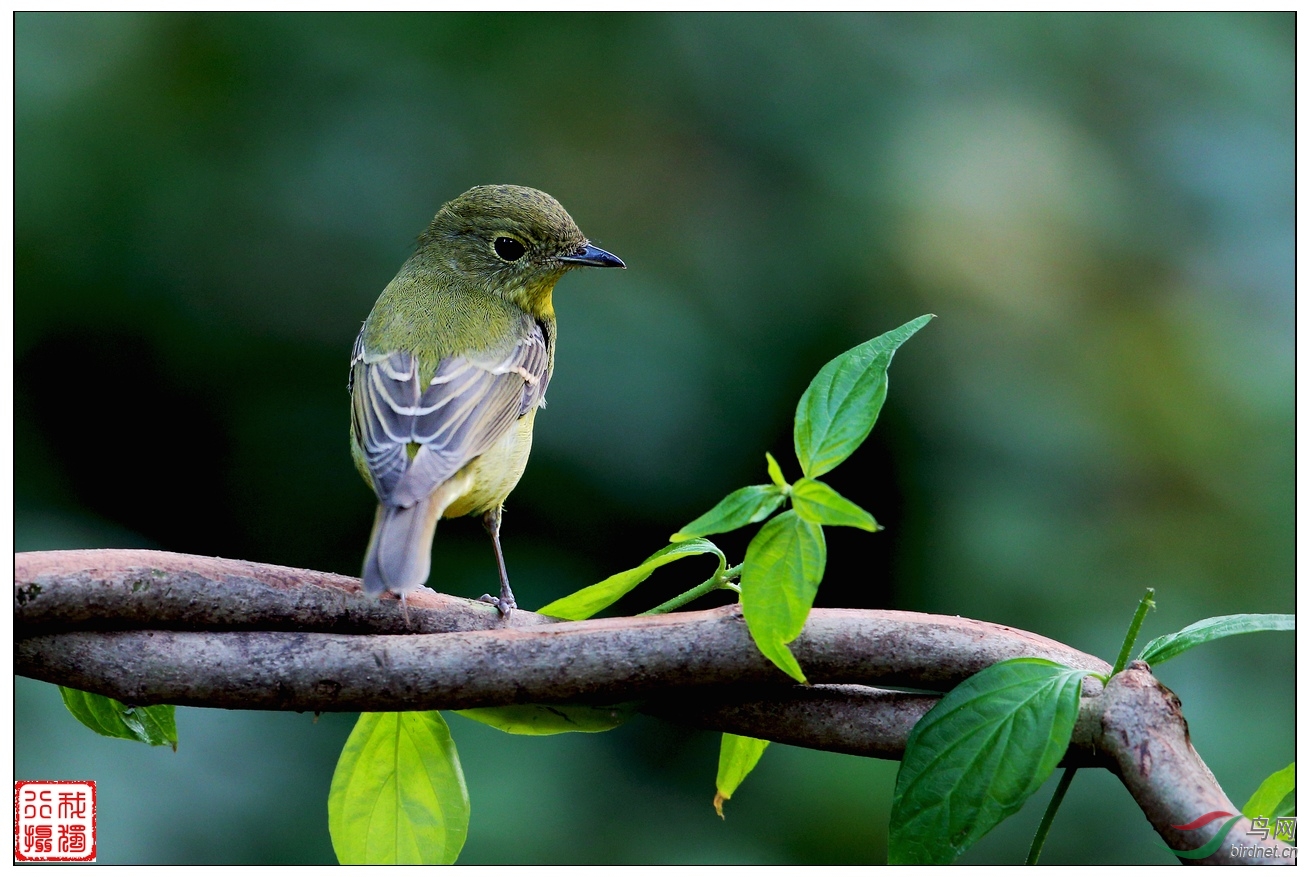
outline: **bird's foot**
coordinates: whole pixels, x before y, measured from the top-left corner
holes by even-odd
[[[488,594],[484,594],[477,600],[496,606],[501,616],[507,618],[517,606],[512,596],[506,597],[498,597]]]

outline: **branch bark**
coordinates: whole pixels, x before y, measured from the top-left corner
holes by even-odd
[[[737,607],[655,616],[565,622],[521,610],[502,620],[492,606],[424,590],[411,596],[404,612],[397,600],[367,598],[351,577],[247,562],[145,551],[74,551],[18,554],[15,565],[16,672],[140,705],[159,703],[248,709],[343,710],[459,709],[525,703],[644,701],[644,711],[690,725],[832,751],[899,759],[910,730],[938,698],[933,694],[883,690],[886,686],[943,692],[984,667],[1011,657],[1036,656],[1107,676],[1112,668],[1101,660],[1035,634],[986,622],[908,612],[815,609],[792,648],[814,686],[796,686],[756,650]],[[1089,678],[1067,764],[1105,766],[1119,775],[1162,838],[1174,848],[1198,847],[1221,823],[1184,834],[1173,828],[1211,810],[1237,811],[1191,746],[1177,700],[1142,664],[1114,677],[1105,689]],[[1207,861],[1269,862],[1229,855],[1227,846]]]

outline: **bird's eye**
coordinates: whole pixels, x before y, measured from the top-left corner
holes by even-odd
[[[508,237],[497,237],[493,243],[493,247],[498,257],[507,262],[513,262],[525,255],[526,249],[523,244],[518,241]]]

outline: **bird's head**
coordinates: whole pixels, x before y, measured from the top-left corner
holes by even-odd
[[[576,267],[626,267],[618,257],[591,244],[561,205],[551,196],[537,189],[508,185],[475,186],[443,206],[419,240],[421,253],[440,262],[441,266],[491,293],[508,297],[525,306],[544,295],[547,299],[555,282],[567,271]]]

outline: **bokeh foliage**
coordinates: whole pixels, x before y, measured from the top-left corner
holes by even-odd
[[[940,317],[897,361],[887,405],[870,440],[829,479],[887,529],[876,534],[834,527],[819,605],[884,606],[967,615],[1017,625],[1108,655],[1142,587],[1158,589],[1148,638],[1215,614],[1293,611],[1294,16],[1290,15],[18,15],[15,20],[15,547],[148,546],[357,573],[373,506],[347,455],[346,363],[357,327],[437,206],[475,183],[513,182],[554,193],[594,240],[625,258],[629,271],[567,277],[556,294],[561,337],[549,408],[538,418],[534,456],[505,516],[506,552],[519,602],[536,606],[634,565],[734,486],[757,481],[764,450],[788,464],[792,407],[811,376],[836,353],[924,311]],[[717,739],[640,719],[612,733],[517,740],[453,718],[475,813],[461,862],[856,862],[882,860],[894,766],[774,746],[719,822],[711,808]],[[330,861],[325,796],[350,720],[180,710],[178,754],[94,738],[65,715],[56,688],[19,680],[16,776],[101,780],[102,862]],[[1167,666],[1160,677],[1182,696],[1196,745],[1236,801],[1291,759],[1292,645],[1270,636]],[[1091,777],[1073,788],[1043,861],[1165,861],[1121,788]],[[469,597],[492,589],[492,555],[475,521],[452,521],[438,529],[433,585]],[[1018,861],[1045,799],[1042,793],[963,860]],[[700,581],[708,571],[675,563],[643,586],[645,605]],[[736,563],[751,531],[720,543]],[[1129,839],[1121,850],[1094,841],[1112,830]],[[1254,678],[1268,698],[1244,700]]]

